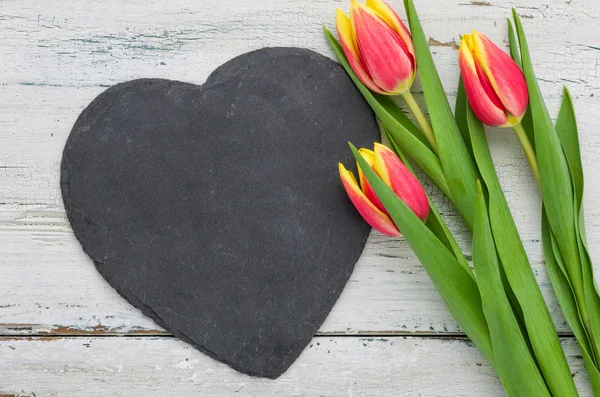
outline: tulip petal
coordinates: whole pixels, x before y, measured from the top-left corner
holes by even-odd
[[[343,166],[343,164],[339,163],[339,171],[341,180],[348,195],[355,207],[366,222],[372,227],[382,233],[389,236],[400,236],[400,232],[392,221],[389,216],[380,211],[373,203],[368,200],[366,196],[359,187],[354,175]]]
[[[352,69],[363,84],[373,91],[382,94],[383,92],[373,81],[363,66],[359,55],[355,37],[350,20],[340,9],[336,9],[336,25],[341,44],[347,59]]]
[[[487,77],[484,70],[483,70],[478,62],[475,62],[476,72],[483,89],[495,106],[506,111],[502,102],[496,93],[491,83]]]
[[[365,5],[352,0],[350,19],[358,47],[358,52],[363,65],[376,85],[387,94],[396,95],[403,93],[410,87],[414,75],[412,61],[406,45],[397,33],[376,12]]]
[[[428,216],[430,208],[428,198],[424,189],[417,179],[392,150],[382,144],[375,143],[374,154],[375,152],[375,164],[374,169],[395,194],[402,199],[421,220],[425,221]]]
[[[390,6],[381,0],[366,0],[366,5],[376,11],[399,35],[404,43],[406,44],[408,52],[412,57],[413,63],[416,63],[416,59],[412,42],[412,37],[409,31],[397,14]]]
[[[486,91],[477,72],[477,65],[467,43],[470,39],[469,35],[464,35],[460,45],[459,54],[459,62],[461,74],[468,99],[471,107],[476,116],[485,124],[492,126],[502,126],[508,124],[508,119],[503,108],[499,108],[490,97]]]
[[[528,93],[527,86],[522,71],[510,56],[485,36],[478,32],[474,31],[472,35],[472,48],[478,61],[506,110],[520,120],[527,108],[528,102]]]
[[[362,190],[370,201],[380,210],[386,214],[387,212],[385,208],[377,196],[368,182],[358,163],[357,166],[359,177],[359,182]],[[368,164],[373,168],[375,160],[375,156],[374,152],[365,148],[360,148],[359,152],[363,157]]]

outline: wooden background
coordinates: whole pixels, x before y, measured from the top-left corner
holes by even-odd
[[[74,237],[64,213],[59,188],[59,166],[63,145],[77,116],[92,99],[112,84],[139,77],[162,77],[201,84],[215,67],[239,54],[266,46],[305,46],[332,57],[321,30],[323,24],[333,29],[335,7],[348,10],[347,0],[165,0],[161,1],[129,0],[75,1],[0,0],[0,396],[241,396],[502,396],[500,381],[452,319],[406,243],[373,233],[348,285],[318,335],[289,371],[276,381],[247,377],[209,358],[169,335],[124,301],[96,271]],[[600,188],[597,160],[600,149],[600,0],[415,0],[447,93],[453,99],[458,76],[457,47],[459,35],[475,27],[506,47],[505,19],[514,6],[523,18],[532,49],[535,68],[552,113],[556,113],[563,83],[571,89],[580,123],[584,166],[587,173],[585,202],[591,255],[600,264]],[[516,139],[510,130],[490,130],[488,134],[497,168],[536,275],[546,297],[582,396],[591,395],[580,354],[554,298],[542,261],[539,224],[540,202],[536,186]],[[468,237],[454,210],[429,184],[428,189],[468,253]],[[391,0],[391,5],[401,12],[401,0]]]

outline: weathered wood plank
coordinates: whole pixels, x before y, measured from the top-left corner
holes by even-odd
[[[75,338],[47,338],[31,340],[0,338],[0,394],[31,396],[99,396],[123,396],[138,395],[149,396],[198,395],[226,397],[243,395],[252,396],[366,396],[439,397],[500,396],[504,394],[500,383],[490,367],[470,343],[460,340],[423,339],[414,337],[402,338],[317,337],[287,372],[275,381],[248,377],[240,374],[213,360],[174,338],[117,338],[79,337]],[[564,340],[564,344],[574,377],[582,397],[592,396],[581,357],[572,340]]]
[[[136,77],[161,77],[201,83],[217,65],[243,52],[265,46],[302,46],[332,56],[321,33],[321,24],[332,28],[334,7],[348,8],[347,1],[275,0],[260,2],[245,0],[148,2],[140,0],[112,0],[100,2],[12,0],[0,2],[0,279],[0,335],[14,334],[18,336],[0,338],[0,396],[39,396],[152,395],[194,394],[226,396],[240,395],[331,396],[502,396],[501,384],[473,346],[464,341],[417,338],[318,337],[286,374],[276,381],[260,380],[240,375],[172,337],[139,337],[105,338],[100,336],[127,333],[161,336],[164,332],[119,297],[100,276],[75,240],[64,215],[58,187],[58,173],[62,147],[79,112],[107,86]],[[458,75],[455,46],[459,34],[475,28],[506,44],[504,20],[513,6],[523,15],[541,85],[555,112],[563,83],[571,88],[582,128],[583,158],[587,176],[586,210],[592,257],[600,259],[600,181],[594,177],[600,138],[600,122],[596,115],[600,99],[600,49],[596,33],[600,26],[600,2],[584,0],[511,0],[507,1],[419,0],[417,4],[448,94],[453,96]],[[319,333],[349,334],[450,333],[459,331],[406,244],[374,233],[345,291]],[[568,332],[543,268],[539,237],[539,198],[517,142],[509,131],[491,130],[490,139],[498,170],[539,282],[560,332]],[[455,212],[433,188],[427,186],[468,254],[468,237]],[[574,340],[565,340],[565,348],[582,396],[591,395]],[[401,11],[401,0],[390,0],[391,5]],[[48,335],[40,339],[29,335]]]
[[[0,88],[0,95],[13,97],[0,117],[0,123],[9,134],[0,134],[0,178],[2,185],[0,196],[0,267],[4,272],[0,280],[0,333],[40,333],[95,332],[157,331],[156,326],[120,298],[96,272],[90,260],[83,253],[72,233],[62,207],[58,183],[61,151],[71,126],[81,110],[103,87],[50,87],[22,86]],[[324,333],[455,332],[459,329],[444,307],[424,272],[405,243],[374,233],[341,299],[320,331]],[[567,331],[544,270],[539,239],[539,199],[535,185],[513,134],[507,130],[492,130],[489,135],[499,172],[523,239],[560,331]],[[593,175],[594,153],[600,145],[600,122],[594,117],[596,99],[584,97],[577,99],[583,129],[583,156],[588,175]],[[600,258],[600,223],[600,180],[589,176],[586,204],[590,242],[593,258]],[[454,211],[432,186],[427,186],[468,254],[468,235]]]
[[[53,334],[81,333],[160,332],[155,325],[121,299],[95,271],[73,237],[63,212],[58,185],[58,172],[62,147],[79,112],[107,86],[127,79],[152,76],[202,82],[215,66],[242,52],[266,46],[283,45],[304,46],[331,55],[320,30],[323,23],[332,28],[334,7],[348,7],[339,1],[273,0],[262,3],[248,0],[192,3],[180,0],[151,4],[138,0],[114,0],[102,3],[54,1],[43,6],[35,0],[1,2],[0,7],[0,104],[0,269],[0,333]],[[586,203],[592,257],[600,259],[600,183],[593,175],[597,149],[600,145],[600,123],[596,114],[600,95],[599,53],[594,32],[599,23],[600,3],[581,0],[545,2],[541,0],[498,2],[421,0],[417,3],[448,93],[452,96],[458,75],[454,45],[460,33],[473,27],[482,30],[498,42],[505,40],[504,18],[513,5],[524,15],[538,73],[553,110],[557,109],[561,85],[566,82],[572,88],[582,129],[583,155],[588,177]],[[348,333],[457,332],[457,328],[406,244],[374,234],[344,294],[321,329],[321,333]],[[496,163],[533,266],[560,331],[567,331],[543,269],[540,245],[538,193],[516,140],[510,131],[491,130],[490,137]],[[445,216],[468,253],[468,237],[452,208],[429,186]],[[402,1],[392,0],[391,4],[400,10]]]
[[[321,29],[322,24],[333,28],[335,7],[348,8],[345,1],[271,0],[260,3],[250,0],[232,0],[193,2],[178,0],[150,4],[142,0],[114,0],[100,3],[57,0],[42,4],[34,0],[4,1],[0,7],[0,39],[4,45],[0,65],[4,84],[64,85],[106,85],[137,77],[157,76],[201,83],[214,67],[240,53],[266,46],[295,45],[329,53]],[[598,93],[600,81],[595,64],[599,56],[595,31],[599,26],[600,5],[597,1],[577,0],[566,1],[524,0],[499,1],[439,0],[419,0],[417,5],[425,30],[437,47],[435,55],[444,79],[449,82],[457,76],[456,53],[453,47],[461,34],[473,28],[483,31],[498,42],[506,41],[505,19],[513,6],[522,14],[530,40],[535,62],[544,87],[558,96],[563,81],[573,81],[575,95]],[[402,0],[390,0],[390,4],[402,14]]]

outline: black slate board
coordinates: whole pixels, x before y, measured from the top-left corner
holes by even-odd
[[[65,208],[76,236],[102,275],[120,294],[159,325],[204,352],[246,374],[274,378],[282,374],[300,354],[329,313],[359,258],[369,231],[346,196],[337,173],[337,162],[354,163],[346,141],[369,147],[379,138],[372,112],[339,65],[313,51],[294,48],[267,48],[239,56],[217,69],[204,86],[158,79],[133,80],[107,89],[81,113],[66,144],[61,169],[61,186]]]

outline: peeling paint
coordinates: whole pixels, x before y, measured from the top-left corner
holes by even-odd
[[[53,341],[61,339],[61,337],[59,336],[46,337],[36,336],[29,336],[25,337],[21,336],[11,336],[7,337],[0,337],[0,341]],[[12,346],[8,346],[13,350],[15,350],[16,349]],[[1,393],[0,397],[2,397]]]
[[[97,325],[90,328],[81,329],[81,328],[66,326],[60,326],[53,328],[49,331],[40,331],[39,334],[42,335],[76,336],[85,335],[127,335],[131,334],[140,335],[166,336],[171,335],[165,331],[134,328],[126,330],[125,327],[116,327],[112,328],[102,325]]]
[[[12,323],[2,323],[4,324],[0,324],[0,329],[4,329],[8,331],[25,332],[30,332],[34,329],[33,328],[39,326],[36,324],[28,324],[22,323],[24,324]]]
[[[449,47],[453,49],[453,50],[457,50],[459,49],[459,45],[454,41],[445,42],[441,42],[430,37],[428,42],[429,46],[444,47]]]
[[[169,332],[161,330],[122,326],[116,327],[110,327],[103,325],[98,325],[90,327],[64,326],[66,325],[54,326],[46,326],[38,324],[0,324],[0,331],[4,328],[5,330],[19,332],[16,334],[9,334],[5,337],[17,340],[40,337],[100,336],[172,336]],[[353,330],[317,332],[315,337],[334,336],[424,336],[437,337],[443,335],[453,337],[463,337],[466,335],[460,331],[448,332],[448,326],[441,332],[429,329],[428,331],[406,331],[406,326],[401,330],[389,330],[375,331]]]
[[[23,339],[24,336],[31,337],[39,336],[43,337],[52,336],[96,336],[100,335],[105,336],[137,335],[162,336],[170,336],[171,334],[162,330],[123,326],[117,327],[110,327],[103,325],[98,325],[90,327],[83,327],[59,325],[51,326],[39,324],[13,324],[7,323],[5,324],[0,324],[0,335],[3,330],[6,336],[12,336]]]

